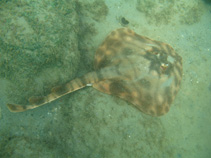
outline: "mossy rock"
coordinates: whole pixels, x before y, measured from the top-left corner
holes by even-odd
[[[25,104],[28,98],[33,95],[42,95],[48,93],[50,89],[58,84],[62,84],[75,77],[76,72],[78,68],[80,58],[80,54],[78,50],[78,17],[75,8],[75,0],[66,1],[64,0],[57,1],[53,0],[37,1],[32,2],[22,1],[4,1],[6,0],[0,2],[0,24],[1,28],[0,33],[0,46],[1,44],[0,53],[0,77],[7,79],[10,83],[7,89],[7,94],[9,102]]]
[[[181,0],[137,0],[137,7],[136,5],[137,10],[143,13],[144,13],[149,24],[162,25],[170,24],[173,25],[178,24],[176,23],[191,25],[200,21],[201,16],[203,15],[204,7],[205,7],[204,3],[200,0],[187,1]]]
[[[89,18],[90,18],[98,22],[104,20],[106,17],[108,13],[108,8],[104,1],[105,0],[95,0],[87,1],[79,0],[78,2],[77,0],[78,10],[76,10],[80,13],[78,14],[86,15],[87,20]]]
[[[1,136],[4,138],[1,140],[0,147],[0,157],[3,158],[8,158],[12,157],[17,158],[28,158],[26,157],[35,158],[50,158],[57,157],[62,155],[64,154],[57,152],[59,151],[58,147],[56,150],[56,144],[54,144],[50,142],[37,139],[27,138],[29,137],[17,136],[9,137]]]
[[[89,71],[92,71],[93,69],[94,58],[95,52],[99,44],[95,44],[97,43],[95,37],[99,34],[101,30],[99,31],[98,31],[96,26],[103,25],[103,21],[106,20],[106,17],[108,13],[108,8],[104,0],[91,0],[87,1],[81,0],[77,0],[76,3],[76,10],[79,16],[79,29],[78,40],[79,49],[81,53],[81,62],[80,66],[81,70],[84,70],[84,72],[80,71],[83,74]]]

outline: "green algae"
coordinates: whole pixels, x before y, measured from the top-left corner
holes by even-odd
[[[98,45],[94,44],[97,43],[93,40],[95,36],[99,33],[96,28],[96,24],[97,25],[105,20],[108,13],[108,8],[104,1],[105,0],[96,0],[86,1],[80,0],[76,2],[76,11],[79,17],[79,21],[78,36],[78,47],[80,51],[81,55],[81,60],[80,69],[83,74],[89,71],[93,71],[93,64],[95,52],[97,48]]]
[[[21,136],[14,136],[10,137],[5,137],[1,140],[0,147],[0,157],[3,158],[15,157],[16,158],[27,158],[25,157],[35,158],[39,157],[40,158],[51,158],[61,156],[63,155],[62,152],[58,152],[57,148],[56,150],[56,145],[47,141],[38,139],[36,138],[32,138]]]
[[[78,8],[78,10],[76,11],[80,12],[81,16],[86,15],[87,18],[90,18],[98,22],[104,20],[105,20],[106,17],[108,13],[108,8],[104,1],[102,0],[95,0],[92,2],[88,2],[80,1],[80,0],[77,2]]]
[[[137,0],[137,7],[136,5],[137,10],[144,14],[146,16],[148,24],[163,25],[167,25],[169,24],[174,25],[177,23],[185,24],[187,25],[191,25],[200,21],[202,14],[203,16],[204,7],[203,2],[196,0],[192,2],[179,0],[180,1],[172,0]]]
[[[77,29],[78,26],[77,15],[75,11],[75,4],[74,0],[68,1],[50,1],[29,2],[25,1],[12,1],[6,2],[2,1],[0,7],[0,16],[2,17],[0,20],[1,29],[0,34],[0,42],[1,46],[0,53],[1,57],[0,64],[1,67],[0,72],[0,77],[4,78],[10,81],[11,83],[8,89],[8,98],[10,102],[25,103],[28,98],[32,95],[41,95],[47,93],[49,89],[57,84],[61,84],[75,77],[78,67],[80,58],[80,54],[78,50]]]

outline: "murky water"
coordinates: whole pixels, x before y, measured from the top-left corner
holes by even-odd
[[[154,0],[90,0],[86,2],[82,0],[58,1],[47,0],[36,2],[28,0],[11,1],[1,0],[0,5],[0,157],[53,157],[60,157],[79,158],[83,157],[98,158],[117,157],[126,158],[147,157],[166,158],[208,158],[211,154],[211,92],[210,88],[211,82],[211,17],[211,1],[194,0],[164,1]],[[7,103],[27,104],[29,96],[38,95],[45,95],[49,93],[52,87],[63,84],[72,79],[92,70],[95,51],[108,34],[113,30],[122,27],[128,27],[141,35],[170,44],[183,59],[183,78],[181,88],[168,113],[161,117],[153,117],[143,114],[128,103],[116,97],[101,93],[90,87],[86,88],[63,97],[56,101],[36,109],[21,113],[12,113],[6,108]]]

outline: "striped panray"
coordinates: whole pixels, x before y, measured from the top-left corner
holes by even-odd
[[[105,40],[97,50],[95,57],[95,71],[90,72],[79,78],[70,81],[62,86],[54,87],[49,95],[38,97],[30,97],[28,106],[13,104],[7,104],[8,108],[13,112],[20,112],[35,108],[50,102],[67,94],[87,86],[91,86],[96,89],[102,92],[119,97],[133,104],[136,108],[145,113],[154,116],[159,116],[164,114],[169,111],[170,105],[174,99],[180,87],[182,76],[182,59],[173,49],[170,45],[141,36],[127,28],[121,28],[111,32]]]

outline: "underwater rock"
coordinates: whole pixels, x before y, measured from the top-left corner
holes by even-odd
[[[10,81],[11,83],[7,90],[8,100],[22,102],[25,98],[35,94],[39,95],[44,93],[49,90],[49,88],[56,84],[60,83],[62,84],[68,80],[75,77],[79,62],[80,56],[78,49],[78,40],[77,36],[78,30],[78,17],[75,11],[75,0],[67,1],[62,1],[56,2],[52,0],[46,1],[35,1],[37,2],[18,1],[10,2],[0,1],[0,17],[1,15],[0,24],[1,28],[0,35],[0,43],[1,47],[0,52],[1,56],[0,65],[1,67],[0,72],[0,76]]]
[[[0,157],[3,158],[15,157],[16,158],[28,158],[26,157],[34,158],[38,158],[36,157],[43,158],[47,158],[45,157],[51,158],[59,156],[60,155],[61,157],[61,153],[58,155],[56,149],[52,149],[56,146],[48,142],[42,141],[41,141],[38,139],[34,139],[26,137],[20,136],[16,136],[18,137],[7,137],[2,140],[0,144]]]
[[[106,17],[108,13],[108,8],[104,1],[105,0],[95,0],[92,2],[83,1],[79,0],[78,2],[77,0],[77,10],[82,16],[85,15],[86,15],[87,20],[88,19],[90,18],[98,22],[104,20]]]
[[[144,14],[149,24],[162,25],[164,25],[169,24],[174,25],[178,23],[190,25],[199,22],[203,13],[204,9],[205,6],[201,0],[186,1],[182,0],[177,0],[179,1],[173,0],[170,1],[166,0],[161,0],[163,1],[157,0],[146,0],[148,1],[137,0],[137,7],[136,5],[137,10]]]

